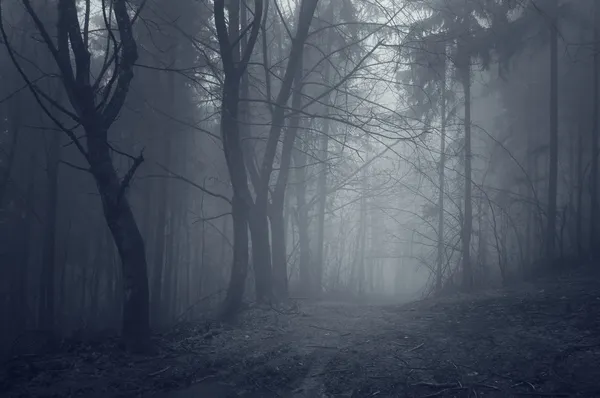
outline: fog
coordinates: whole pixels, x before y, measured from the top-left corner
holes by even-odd
[[[151,347],[151,334],[210,316],[229,321],[251,306],[285,306],[295,301],[370,303],[400,303],[458,292],[472,292],[502,287],[569,262],[586,262],[598,253],[598,35],[597,4],[594,0],[532,1],[397,0],[207,1],[174,0],[54,1],[2,2],[2,57],[0,61],[0,337],[2,352],[14,354],[22,337],[38,333],[56,338],[122,335],[126,346],[141,353]]]

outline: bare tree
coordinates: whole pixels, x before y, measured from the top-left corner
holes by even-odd
[[[143,153],[136,157],[121,153],[131,159],[131,166],[124,176],[120,177],[112,160],[113,150],[109,142],[109,130],[123,107],[133,76],[133,67],[138,56],[137,47],[132,31],[134,19],[129,12],[130,4],[125,0],[113,0],[110,4],[102,3],[102,12],[106,31],[108,36],[105,61],[100,72],[95,79],[91,69],[90,14],[91,4],[89,0],[85,2],[85,18],[81,27],[76,0],[57,0],[57,19],[56,34],[44,23],[29,0],[21,1],[57,66],[61,80],[72,110],[64,107],[32,81],[22,67],[20,58],[10,43],[4,24],[0,25],[2,36],[13,63],[47,116],[70,138],[88,164],[84,169],[92,175],[100,195],[105,218],[121,258],[124,290],[123,301],[122,336],[127,347],[135,351],[148,350],[150,341],[148,284],[146,257],[144,243],[126,194],[127,189],[136,171],[144,160]],[[59,115],[68,117],[84,130],[85,144],[74,129],[60,121]],[[4,21],[0,10],[0,20]]]
[[[548,207],[547,213],[546,244],[546,260],[549,262],[554,260],[556,240],[557,200],[558,178],[558,77],[557,71],[558,65],[558,25],[558,0],[552,0],[550,14],[549,26],[550,34],[550,94],[549,111],[550,117],[549,148],[550,152],[549,159]]]
[[[223,70],[225,77],[222,89],[221,124],[221,133],[226,161],[233,189],[232,210],[234,237],[234,256],[229,286],[223,310],[225,315],[230,315],[239,309],[242,301],[249,260],[248,251],[248,221],[250,210],[254,204],[247,181],[247,171],[244,162],[244,154],[240,137],[240,125],[238,120],[240,96],[240,82],[246,70],[259,33],[263,10],[263,0],[255,0],[254,19],[251,25],[250,36],[241,55],[239,37],[247,32],[240,32],[240,0],[230,1],[228,5],[228,26],[226,21],[224,0],[215,0],[214,5],[215,21]]]

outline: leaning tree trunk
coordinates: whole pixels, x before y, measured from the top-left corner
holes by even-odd
[[[273,285],[275,296],[279,299],[284,299],[288,297],[287,260],[284,211],[285,201],[285,195],[288,183],[292,154],[299,128],[300,122],[300,117],[299,113],[295,113],[290,120],[283,140],[281,158],[277,182],[272,197],[272,204],[270,213],[272,248],[272,263]],[[302,67],[298,67],[296,71],[294,86],[294,92],[292,98],[292,109],[301,109],[302,103]]]
[[[228,290],[223,309],[223,316],[231,316],[240,308],[242,301],[248,264],[248,234],[247,229],[250,219],[249,209],[254,205],[248,186],[247,174],[240,136],[239,113],[240,80],[245,72],[259,33],[263,11],[263,0],[254,0],[254,18],[248,40],[243,41],[244,48],[243,53],[238,45],[240,33],[240,0],[230,1],[228,5],[228,19],[225,15],[225,0],[214,0],[214,17],[221,58],[225,77],[223,84],[221,114],[221,132],[226,162],[233,189],[232,207],[234,234],[234,258]],[[266,210],[265,206],[264,219],[268,229]]]
[[[97,130],[95,126],[101,125],[101,121],[93,121],[85,125],[88,144],[88,153],[90,168],[100,194],[105,218],[115,243],[121,259],[124,292],[123,301],[123,319],[122,330],[126,345],[136,351],[145,350],[149,341],[149,294],[145,246],[123,187],[111,160],[106,130]]]
[[[253,259],[256,277],[257,301],[269,300],[272,296],[271,273],[271,253],[269,245],[269,235],[267,215],[271,177],[281,133],[285,120],[286,105],[290,96],[293,82],[297,71],[300,67],[303,54],[303,49],[317,4],[319,0],[304,0],[300,3],[296,35],[293,40],[288,61],[278,94],[276,98],[272,113],[271,124],[260,169],[260,174],[258,180],[258,186],[255,186],[256,198],[249,221],[253,242]],[[255,237],[259,246],[254,254],[255,242]]]

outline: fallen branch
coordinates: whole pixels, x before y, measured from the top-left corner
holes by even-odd
[[[407,352],[411,352],[415,351],[420,348],[424,346],[424,343],[422,343],[406,351]]]
[[[161,374],[165,372],[171,368],[171,366],[168,366],[158,371],[151,373],[147,376],[152,377],[153,377]]]

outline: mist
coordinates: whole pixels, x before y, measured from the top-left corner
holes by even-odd
[[[139,372],[166,379],[179,366],[155,358],[168,350],[180,350],[184,341],[208,341],[219,358],[229,358],[229,384],[268,396],[317,396],[344,392],[343,376],[308,381],[306,374],[323,374],[336,362],[332,353],[309,362],[319,346],[340,351],[343,341],[373,341],[382,329],[398,334],[377,343],[379,376],[385,367],[379,361],[385,346],[407,338],[405,354],[426,350],[422,357],[433,359],[436,337],[420,339],[454,317],[461,305],[526,291],[553,292],[547,280],[577,270],[578,282],[553,284],[557,288],[580,286],[595,273],[599,242],[598,183],[600,6],[594,0],[381,0],[192,0],[34,1],[24,0],[1,3],[0,121],[0,359],[64,355],[97,343],[115,355],[152,356],[155,366]],[[483,383],[423,378],[400,392],[395,381],[375,386],[364,370],[356,371],[350,396],[424,396],[417,387],[439,395],[476,391]],[[7,371],[4,389],[15,394],[23,388],[35,396],[64,389]],[[234,378],[234,363],[263,351],[275,357],[254,370],[255,389]],[[190,375],[186,382],[139,388],[128,397],[202,383]],[[207,375],[217,378],[204,345],[191,349]],[[312,350],[276,355],[274,340],[289,348],[304,342]],[[512,396],[514,388],[494,383],[487,396]],[[226,396],[219,383],[189,394]],[[282,371],[298,355],[304,371]],[[93,390],[101,396],[121,396],[124,386],[111,390]],[[539,300],[549,306],[553,298],[572,295],[556,291]],[[457,315],[477,337],[486,332]],[[263,382],[266,363],[278,376]],[[430,328],[415,321],[433,318]],[[371,355],[358,349],[356,361]],[[496,319],[499,325],[524,323]],[[484,347],[465,349],[483,355]],[[111,358],[106,368],[118,369]]]

